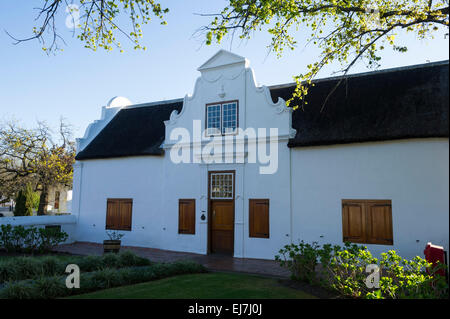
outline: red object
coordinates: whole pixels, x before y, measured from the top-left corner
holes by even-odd
[[[429,242],[426,246],[424,251],[425,259],[429,262],[433,264],[433,267],[435,267],[439,261],[441,264],[445,264],[445,257],[444,248],[441,246],[433,245],[433,244]],[[445,269],[442,268],[436,272],[438,274],[445,277]]]

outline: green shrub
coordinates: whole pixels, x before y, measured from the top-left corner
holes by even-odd
[[[322,281],[326,280],[327,269],[322,266],[329,264],[333,251],[340,249],[340,247],[327,244],[322,247],[316,242],[309,244],[302,241],[298,244],[285,245],[282,249],[279,250],[279,254],[275,256],[275,260],[279,262],[281,266],[289,269],[291,273],[291,279],[307,282],[311,284],[322,284]],[[354,250],[356,245],[345,244],[348,249]],[[319,272],[318,268],[319,263],[322,267]]]
[[[48,277],[43,277],[39,278],[34,281],[32,290],[36,293],[33,298],[45,299],[49,299],[67,295],[67,289],[65,286],[65,282],[64,278],[59,277],[55,276]]]
[[[39,251],[42,252],[51,251],[51,249],[61,243],[65,242],[68,238],[68,234],[65,232],[57,228],[39,228],[38,233],[39,231],[39,239],[40,239],[38,247]]]
[[[14,263],[10,263],[12,270],[12,279],[24,279],[33,278],[43,275],[43,270],[40,261],[32,258],[26,257],[18,257],[14,259]]]
[[[14,216],[32,216],[36,198],[36,193],[34,192],[30,183],[28,183],[24,189],[19,191],[16,197],[15,202],[16,200],[16,205],[14,211]]]
[[[9,225],[1,225],[0,230],[0,248],[4,249],[8,252],[19,252],[32,253],[39,252],[41,253],[50,251],[55,246],[67,240],[68,234],[56,228],[47,228],[25,227],[20,225],[15,226]]]
[[[377,264],[377,260],[373,258],[369,251],[364,247],[360,246],[355,249],[335,249],[329,263],[324,266],[328,273],[327,272],[328,287],[330,287],[342,296],[354,298],[361,298],[365,297],[367,293],[371,291],[367,286],[365,281],[369,274],[365,272],[367,265],[373,264]]]
[[[39,192],[33,192],[31,196],[31,200],[32,208],[33,209],[37,211],[39,206],[40,199],[40,195]]]
[[[0,284],[9,280],[12,276],[11,274],[13,269],[6,263],[0,263]]]
[[[25,201],[25,215],[23,216],[32,216],[33,214],[34,201],[35,201],[36,194],[33,190],[31,183],[27,183],[27,184],[24,191]]]
[[[77,264],[80,268],[81,273],[82,272],[88,272],[96,270],[103,268],[102,256],[88,256],[81,258],[77,258],[73,263]]]
[[[36,290],[30,283],[26,282],[9,282],[4,288],[0,290],[0,298],[15,299],[31,299],[36,298],[37,295]]]
[[[292,279],[321,285],[338,293],[343,297],[358,298],[388,298],[392,299],[403,298],[448,298],[448,285],[444,277],[434,274],[437,270],[431,271],[431,265],[425,260],[417,256],[412,260],[403,259],[393,250],[383,253],[380,260],[372,256],[366,247],[348,243],[344,247],[327,245],[320,246],[316,243],[308,244],[302,241],[298,244],[286,245],[275,258],[284,267],[290,269]],[[369,265],[376,267],[379,271],[379,287],[369,288],[366,282],[370,273]],[[446,267],[441,264],[439,268]],[[318,264],[320,264],[320,270],[318,270]],[[432,272],[429,275],[426,270]]]
[[[107,253],[103,255],[102,262],[104,266],[104,268],[115,268],[120,264],[119,260],[120,260],[119,256],[118,256],[114,253]]]
[[[30,279],[35,279],[46,276],[64,275],[67,264],[75,264],[79,266],[82,273],[97,271],[110,268],[112,269],[136,266],[143,266],[151,264],[148,259],[137,256],[132,251],[128,251],[117,254],[106,254],[102,256],[76,256],[72,257],[68,260],[62,261],[54,256],[46,256],[41,258],[25,257],[16,257],[0,263],[0,284],[9,281],[14,281]]]
[[[122,281],[122,276],[120,276],[120,271],[108,268],[93,272],[89,279],[93,281],[94,282],[92,286],[97,288],[98,289],[106,289],[121,285]]]
[[[47,256],[40,259],[40,263],[42,268],[42,274],[45,276],[52,276],[57,274],[61,274],[65,272],[65,267],[66,267],[68,263],[61,262],[57,257],[53,256]]]
[[[445,269],[446,265],[441,264],[434,268],[432,264],[427,262],[426,260],[418,256],[411,260],[407,260],[400,257],[393,249],[385,253],[381,254],[381,259],[379,262],[380,269],[382,269],[382,275],[380,281],[380,288],[378,292],[372,292],[367,295],[368,298],[374,298],[380,296],[388,298],[411,298],[413,299],[448,298],[448,284],[444,277],[437,274],[438,269]],[[427,269],[431,272],[429,274],[423,271]]]
[[[14,216],[27,216],[26,202],[25,192],[22,190],[20,190],[17,195],[15,201]]]
[[[13,246],[13,242],[12,225],[8,224],[6,225],[0,225],[0,248],[4,248],[7,251],[13,251],[14,247]]]
[[[141,266],[145,266],[150,265],[150,261],[146,258],[140,257],[133,253],[132,251],[127,250],[119,253],[120,254],[114,254],[119,257],[119,260],[118,260],[120,267]]]
[[[80,279],[80,288],[67,289],[65,285],[65,276],[39,278],[34,280],[30,280],[14,282],[8,282],[0,291],[0,297],[14,299],[43,299],[61,297],[77,294],[81,294],[98,290],[116,287],[144,282],[181,274],[198,273],[207,272],[203,265],[192,262],[175,262],[177,263],[158,264],[154,264],[147,266],[121,268],[116,270],[109,268],[87,273],[82,272]]]

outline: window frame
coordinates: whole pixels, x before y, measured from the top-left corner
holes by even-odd
[[[222,172],[210,172],[210,177],[209,194],[209,198],[212,200],[234,200],[235,185],[235,181],[234,172],[228,171],[224,171]],[[231,197],[214,197],[213,194],[213,176],[215,175],[231,175]]]
[[[222,105],[219,103],[213,103],[211,104],[207,104],[206,107],[206,112],[205,119],[206,117],[205,124],[205,132],[206,136],[221,136],[222,134]],[[208,109],[211,107],[217,107],[215,106],[219,106],[219,124],[218,133],[214,134],[213,133],[209,133],[208,121],[209,119],[208,113]]]
[[[392,206],[392,200],[388,199],[379,200],[373,199],[342,199],[341,204],[342,202],[342,238],[343,242],[349,242],[353,243],[362,244],[385,245],[390,246],[394,245],[393,221]],[[373,239],[371,231],[373,227],[370,220],[370,208],[376,206],[384,206],[389,207],[389,228],[385,230],[389,233],[389,237],[383,240],[379,240]],[[345,237],[344,226],[346,222],[344,218],[344,214],[345,206],[356,206],[358,205],[362,207],[362,218],[361,222],[362,230],[362,239],[351,240]]]
[[[208,137],[220,136],[237,135],[238,130],[239,126],[239,100],[232,100],[228,101],[210,103],[207,103],[205,107],[205,136]],[[235,103],[236,105],[236,127],[233,131],[233,132],[226,133],[224,132],[223,121],[224,116],[223,115],[224,110],[223,105],[228,104],[232,104]],[[213,106],[217,106],[219,105],[220,107],[220,124],[219,133],[217,134],[209,134],[208,121],[208,108]]]

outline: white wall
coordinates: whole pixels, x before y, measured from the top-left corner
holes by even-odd
[[[132,231],[127,233],[122,240],[125,245],[133,245],[160,248],[163,244],[161,229],[163,214],[161,207],[163,192],[162,186],[163,174],[163,158],[156,156],[148,156],[101,160],[93,160],[85,161],[80,165],[75,165],[74,178],[73,214],[78,214],[78,241],[102,242],[107,237],[105,229],[106,217],[106,206],[108,198],[133,198]]]
[[[394,246],[366,245],[375,254],[395,248],[404,257],[411,258],[418,255],[423,257],[423,251],[427,242],[432,242],[437,245],[443,245],[448,252],[449,228],[449,147],[448,139],[420,139],[332,146],[297,148],[292,149],[293,213],[293,239],[313,242],[342,244],[342,216],[341,199],[392,199],[393,234]]]
[[[27,227],[29,226],[42,227],[53,225],[60,225],[62,230],[68,234],[68,238],[65,243],[71,243],[75,241],[76,237],[76,232],[77,228],[76,221],[76,217],[72,215],[64,215],[60,216],[26,216],[8,217],[4,217],[0,218],[0,225],[6,225],[19,226],[19,225]]]

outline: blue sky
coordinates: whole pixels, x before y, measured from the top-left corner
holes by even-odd
[[[40,0],[5,0],[0,2],[0,121],[14,119],[21,121],[25,126],[33,126],[36,120],[44,120],[54,127],[63,115],[74,127],[75,136],[80,137],[89,123],[100,117],[100,109],[112,96],[124,96],[136,103],[178,98],[191,93],[196,79],[200,74],[195,69],[221,48],[226,49],[248,58],[255,72],[258,83],[268,85],[292,82],[292,77],[306,70],[306,65],[315,61],[319,51],[312,46],[305,48],[299,35],[299,47],[294,51],[287,51],[280,60],[272,53],[268,55],[269,35],[259,32],[249,41],[235,40],[232,46],[226,40],[222,45],[202,46],[203,38],[192,36],[198,28],[208,23],[209,19],[193,14],[218,12],[227,2],[220,0],[197,0],[193,1],[161,0],[171,10],[166,19],[169,25],[161,26],[156,23],[145,26],[143,44],[148,47],[148,51],[135,51],[123,40],[125,52],[121,53],[117,50],[113,52],[93,51],[84,48],[80,41],[72,36],[71,31],[65,27],[65,13],[61,12],[58,22],[58,29],[67,44],[61,54],[47,56],[36,41],[13,45],[5,30],[18,37],[25,37],[31,34],[35,12],[32,8],[43,2]],[[441,32],[433,40],[419,41],[412,35],[403,36],[402,41],[409,46],[409,53],[402,54],[387,50],[383,55],[382,68],[388,68],[444,60],[449,56],[448,41]],[[322,71],[321,77],[326,77],[339,69],[339,65],[333,65]],[[368,71],[361,62],[351,71],[355,73]]]

